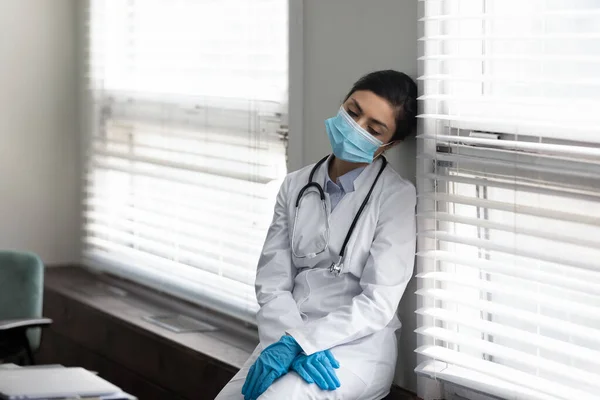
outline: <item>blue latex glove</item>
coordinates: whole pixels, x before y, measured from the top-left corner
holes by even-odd
[[[291,368],[308,383],[315,383],[320,389],[333,391],[340,387],[340,382],[334,370],[340,367],[339,362],[335,359],[330,350],[325,350],[311,355],[299,354],[293,361]]]
[[[242,393],[245,400],[255,400],[278,378],[288,372],[290,366],[295,357],[303,350],[293,337],[285,335],[279,341],[265,348],[252,366],[249,371],[242,389]]]

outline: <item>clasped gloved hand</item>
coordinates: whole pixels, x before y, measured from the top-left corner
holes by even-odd
[[[340,387],[340,382],[334,370],[340,367],[339,362],[335,359],[330,350],[326,350],[309,355],[299,354],[292,363],[291,369],[297,373],[308,383],[315,383],[320,389],[333,391]]]
[[[302,350],[300,346],[293,337],[285,335],[279,341],[265,348],[250,369],[247,375],[242,391],[245,400],[255,400],[278,378],[288,372],[291,365],[295,358]]]

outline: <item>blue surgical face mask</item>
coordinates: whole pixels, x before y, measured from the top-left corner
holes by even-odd
[[[343,160],[356,163],[372,163],[377,150],[383,143],[361,127],[347,112],[342,106],[336,116],[325,121],[327,131],[334,155]]]

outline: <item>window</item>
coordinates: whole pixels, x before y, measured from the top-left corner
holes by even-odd
[[[89,118],[88,157],[85,184],[85,258],[88,265],[135,280],[155,288],[251,322],[258,307],[253,288],[256,265],[271,217],[274,201],[279,185],[286,173],[286,128],[288,76],[288,23],[287,0],[244,1],[240,0],[131,0],[127,1],[91,0],[89,8]]]
[[[420,337],[418,373],[430,378],[464,387],[505,399],[594,399],[600,391],[600,130],[600,114],[595,110],[600,103],[600,10],[597,0],[425,0],[421,2],[421,20],[419,170],[418,333]]]

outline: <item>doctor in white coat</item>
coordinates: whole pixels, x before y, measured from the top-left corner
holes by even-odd
[[[283,183],[277,198],[274,215],[257,268],[256,291],[260,309],[257,315],[260,343],[244,366],[222,390],[216,399],[381,399],[389,393],[397,357],[396,330],[402,327],[396,313],[399,302],[412,275],[415,251],[415,187],[388,166],[382,153],[412,133],[416,123],[416,85],[406,74],[389,70],[368,74],[355,83],[336,116],[325,122],[333,153],[316,164],[289,174]]]

